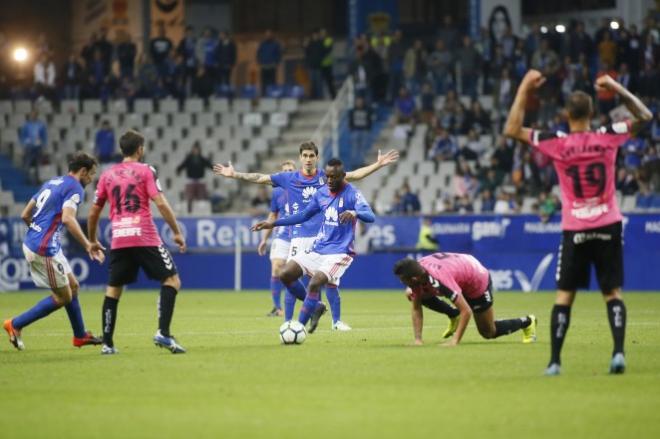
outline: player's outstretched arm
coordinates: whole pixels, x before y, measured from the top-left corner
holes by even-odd
[[[214,174],[216,175],[248,182],[260,184],[267,184],[272,185],[271,177],[269,174],[253,173],[248,173],[236,172],[233,167],[231,160],[227,165],[223,165],[219,163],[214,165],[213,168]]]
[[[178,224],[174,213],[169,203],[163,194],[159,193],[153,200],[162,216],[174,234],[173,239],[177,245],[181,253],[186,252],[186,243]]]
[[[64,207],[62,210],[62,222],[75,239],[83,246],[91,259],[96,260],[102,263],[104,261],[105,257],[103,252],[105,249],[98,241],[90,242],[85,235],[76,218],[76,209],[69,207]]]
[[[32,214],[33,210],[36,205],[36,201],[34,199],[30,199],[30,200],[26,205],[23,210],[21,214],[21,218],[28,227],[29,227],[32,221]]]
[[[371,164],[346,173],[346,181],[357,181],[361,180],[382,168],[388,166],[388,165],[397,161],[399,157],[399,152],[395,150],[392,150],[383,155],[379,149],[377,161]]]
[[[461,294],[456,294],[456,299],[454,302],[460,313],[459,318],[459,323],[457,327],[456,331],[451,339],[442,346],[454,346],[458,345],[461,340],[469,322],[472,316],[472,312],[469,306],[464,298]]]
[[[523,126],[525,111],[525,107],[528,96],[533,90],[539,88],[546,80],[538,70],[529,70],[519,85],[514,101],[508,115],[503,134],[507,137],[512,138],[529,144],[531,129]]]
[[[604,90],[611,90],[618,94],[626,107],[633,115],[635,119],[633,122],[633,131],[638,131],[638,130],[642,124],[649,122],[653,119],[653,114],[643,102],[628,90],[624,86],[608,75],[603,75],[596,80],[595,87],[597,91]]]
[[[422,335],[423,329],[423,311],[420,297],[412,296],[412,303],[411,314],[414,337],[414,345],[422,345],[423,343]]]
[[[278,219],[275,221],[262,221],[252,226],[251,231],[258,231],[280,226],[288,226],[302,223],[308,220],[321,211],[316,197],[313,198],[304,211],[298,213],[287,217]]]
[[[262,234],[262,238],[257,248],[258,253],[260,256],[264,256],[266,254],[267,242],[274,229],[270,228],[268,229],[264,229],[264,233]],[[269,212],[269,214],[266,221],[273,223],[277,220],[278,216],[278,212]]]

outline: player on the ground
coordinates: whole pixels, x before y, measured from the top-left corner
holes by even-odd
[[[624,344],[626,321],[626,308],[621,295],[623,280],[622,219],[615,197],[615,167],[617,150],[641,124],[652,120],[652,114],[646,106],[620,84],[607,75],[597,79],[596,88],[616,92],[635,119],[611,124],[594,131],[590,130],[593,108],[592,98],[584,92],[573,92],[567,100],[566,109],[570,133],[540,131],[523,127],[526,100],[530,93],[543,84],[544,78],[540,72],[531,69],[520,84],[504,130],[506,136],[528,143],[553,159],[554,167],[557,172],[562,195],[562,232],[557,273],[557,294],[551,317],[551,358],[545,374],[557,376],[560,372],[560,353],[569,325],[571,308],[578,288],[588,288],[591,265],[595,266],[598,282],[605,301],[614,344],[609,373],[623,373],[625,369]]]
[[[214,165],[214,172],[218,175],[260,184],[268,184],[285,189],[288,195],[292,214],[303,211],[310,202],[315,192],[325,185],[326,177],[323,170],[317,169],[318,159],[318,149],[314,142],[309,141],[301,144],[299,150],[300,155],[301,169],[294,173],[280,173],[271,175],[255,173],[241,173],[234,170],[230,162],[228,166],[220,164]],[[300,253],[309,252],[319,232],[323,218],[320,214],[307,221],[293,227],[291,243],[288,260]],[[388,165],[397,161],[399,156],[397,151],[392,150],[382,156],[379,150],[377,161],[367,166],[346,173],[346,181],[357,181]],[[333,320],[332,330],[346,331],[352,329],[348,325],[341,321],[341,303],[338,288],[331,282],[326,289],[326,295],[330,304]],[[285,320],[291,320],[296,299],[304,300],[306,296],[305,288],[301,281],[297,280],[289,284],[285,284],[287,291],[285,298]],[[321,301],[311,319],[309,333],[314,332],[320,318],[326,310],[325,305]]]
[[[104,261],[104,248],[97,242],[92,243],[85,236],[76,218],[78,206],[83,202],[85,186],[91,182],[96,172],[97,164],[95,158],[83,153],[74,156],[68,165],[69,173],[65,176],[56,177],[46,182],[27,204],[21,215],[28,228],[23,245],[24,256],[28,262],[32,279],[37,286],[50,289],[53,293],[39,302],[32,308],[20,315],[4,322],[4,328],[8,333],[10,342],[20,351],[25,347],[20,334],[23,328],[64,306],[67,312],[73,331],[73,345],[77,347],[100,344],[101,340],[86,330],[78,297],[79,284],[61,248],[60,235],[63,224],[84,248],[92,260]]]
[[[434,296],[442,296],[451,300],[459,311],[459,320],[452,338],[443,345],[447,346],[456,346],[462,338],[471,317],[473,315],[480,335],[488,340],[523,329],[523,343],[530,343],[536,340],[537,318],[531,315],[515,319],[495,320],[493,308],[493,298],[492,283],[487,269],[474,256],[466,254],[440,252],[425,257],[418,260],[407,258],[398,261],[394,267],[394,273],[410,290],[405,291],[412,297],[412,320],[414,335],[414,344],[422,345],[423,314],[422,307],[423,301]]]
[[[122,162],[111,167],[102,174],[97,186],[95,201],[89,214],[88,225],[88,237],[93,242],[97,242],[97,230],[100,215],[106,202],[110,200],[110,218],[112,225],[112,236],[108,285],[102,311],[103,329],[103,341],[102,354],[117,354],[113,341],[118,304],[124,285],[135,283],[140,267],[150,279],[158,280],[161,284],[160,296],[158,304],[158,329],[152,341],[158,346],[166,348],[175,354],[186,352],[170,333],[170,325],[175,305],[176,295],[182,285],[174,261],[168,249],[163,245],[152,218],[149,200],[153,201],[173,233],[173,239],[182,253],[187,248],[173,212],[162,191],[154,168],[140,162],[144,155],[144,138],[140,133],[130,130],[121,136],[119,143],[123,158]]]
[[[436,295],[431,295],[421,298],[421,304],[422,306],[440,314],[446,315],[449,319],[448,325],[442,336],[444,339],[451,337],[456,331],[460,318],[460,312],[457,308],[450,305]],[[407,299],[412,303],[414,294],[412,289],[408,287],[405,294]]]
[[[331,159],[326,165],[324,174],[328,183],[317,191],[311,198],[304,211],[292,215],[275,221],[262,221],[253,226],[253,231],[272,228],[278,226],[301,224],[311,220],[321,215],[322,221],[317,239],[310,250],[296,253],[281,271],[280,278],[286,286],[298,281],[305,274],[311,277],[303,304],[299,316],[299,322],[305,326],[319,305],[321,288],[325,285],[330,284],[338,286],[342,276],[353,261],[356,219],[369,223],[375,221],[375,215],[359,191],[345,181],[346,176],[342,162],[338,159]]]
[[[275,230],[275,236],[271,243],[270,255],[271,267],[271,280],[270,285],[273,304],[273,309],[267,315],[272,317],[283,315],[281,304],[281,292],[283,285],[279,278],[279,272],[286,262],[288,257],[291,238],[291,227],[280,227]],[[288,216],[290,209],[287,192],[279,186],[273,189],[271,197],[271,210],[269,214],[268,219],[273,221]],[[274,229],[269,229],[264,231],[262,238],[258,246],[258,254],[261,256],[265,255],[268,239],[272,234]],[[287,160],[282,163],[281,168],[281,172],[295,172],[295,162],[292,160]]]

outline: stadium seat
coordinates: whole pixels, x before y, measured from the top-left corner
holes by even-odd
[[[263,98],[259,100],[257,107],[257,111],[264,113],[269,113],[277,111],[278,106],[277,101],[276,99],[270,98]]]
[[[14,102],[14,110],[12,110],[16,113],[24,113],[26,114],[32,111],[33,107],[32,101],[28,100],[18,100]]]
[[[79,111],[79,101],[77,100],[62,100],[60,103],[60,113],[70,113],[77,114]]]
[[[243,114],[242,120],[242,124],[248,126],[253,126],[257,127],[262,125],[263,123],[263,117],[261,113],[257,113],[252,112]]]
[[[214,127],[217,123],[216,114],[212,112],[202,112],[195,115],[196,123],[197,126],[210,127]]]
[[[293,98],[285,98],[279,101],[279,109],[284,112],[288,113],[292,113],[297,111],[298,109],[298,105],[299,103],[297,99]]]
[[[279,127],[283,127],[287,126],[289,122],[289,118],[287,113],[283,112],[272,112],[269,116],[269,123],[270,125]]]
[[[200,113],[206,110],[204,108],[204,103],[202,99],[198,98],[189,98],[185,100],[184,107],[184,111],[190,113]]]
[[[229,100],[224,98],[215,98],[210,100],[209,104],[209,108],[211,112],[219,113],[228,112],[229,110]]]
[[[108,109],[108,113],[117,114],[125,114],[128,110],[127,102],[123,99],[118,99],[110,101],[109,101],[107,105]]]
[[[166,98],[161,100],[158,102],[159,112],[168,114],[173,113],[179,113],[179,104],[178,100],[170,98]]]
[[[154,112],[154,107],[152,99],[136,99],[134,103],[134,112],[141,114],[150,114]]]
[[[9,114],[13,113],[13,106],[11,101],[7,100],[1,100],[0,103],[0,114]]]
[[[102,113],[103,109],[102,102],[97,99],[87,99],[82,101],[82,112],[86,114],[93,114]]]
[[[76,117],[75,124],[81,127],[90,128],[94,127],[96,125],[95,121],[95,117],[93,113],[89,113],[85,111],[81,112],[83,113],[77,115]]]
[[[160,113],[154,113],[147,115],[147,124],[153,127],[166,127],[170,126],[167,115]],[[140,116],[139,114],[135,116]],[[191,124],[189,122],[188,126]],[[172,125],[176,125],[175,123]]]

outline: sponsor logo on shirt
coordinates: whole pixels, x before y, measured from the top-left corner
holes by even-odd
[[[573,242],[576,244],[580,244],[589,241],[596,240],[609,241],[613,238],[611,234],[601,233],[597,233],[576,233],[573,237]]]
[[[571,211],[571,214],[578,219],[586,219],[601,216],[609,211],[607,204],[600,204],[596,205],[575,206]]]
[[[336,209],[331,206],[326,209],[324,214],[325,216],[325,222],[326,224],[331,225],[338,226],[338,213]]]
[[[302,192],[303,202],[309,202],[309,199],[316,193],[317,189],[314,187],[309,186],[304,188]]]

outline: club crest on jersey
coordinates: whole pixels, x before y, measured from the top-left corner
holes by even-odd
[[[320,185],[324,185],[324,181],[323,177],[320,177],[319,179],[319,183]]]
[[[337,226],[338,224],[338,213],[336,209],[334,207],[330,206],[325,211],[325,223],[329,225],[332,225]]]
[[[306,201],[307,201],[316,193],[317,189],[314,187],[305,187],[302,192],[303,200]]]
[[[344,205],[344,201],[342,196],[339,201],[339,208],[342,208]]]

